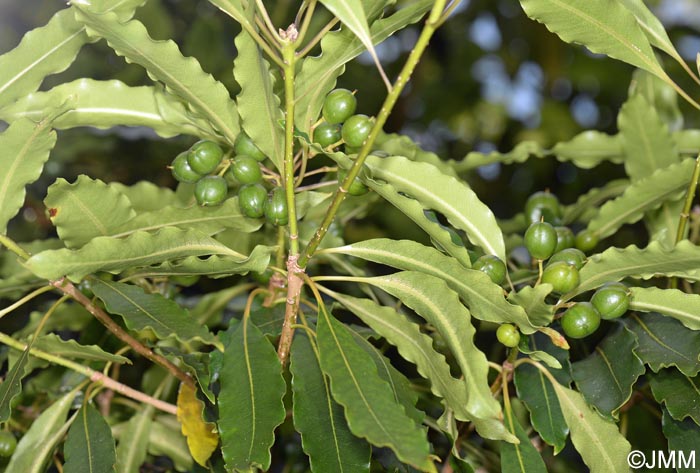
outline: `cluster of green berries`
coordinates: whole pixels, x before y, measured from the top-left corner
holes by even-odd
[[[179,182],[195,184],[194,195],[199,205],[206,206],[221,205],[229,195],[229,180],[240,184],[238,191],[238,202],[242,213],[251,218],[265,218],[274,225],[286,225],[288,221],[288,210],[283,188],[276,187],[268,191],[264,184],[260,163],[267,159],[265,155],[245,133],[241,132],[236,139],[233,149],[234,159],[224,159],[224,151],[217,143],[207,140],[198,141],[190,149],[179,154],[173,161],[171,167],[174,178]]]

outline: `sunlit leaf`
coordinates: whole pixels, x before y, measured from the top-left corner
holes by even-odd
[[[669,317],[672,317],[678,320],[685,326],[693,330],[700,330],[700,295],[696,294],[688,294],[676,289],[662,289],[651,287],[646,288],[640,287],[630,287],[631,297],[630,309],[645,312],[657,312]]]
[[[551,284],[543,283],[535,287],[529,286],[525,286],[518,291],[509,293],[508,297],[508,301],[522,307],[533,324],[540,326],[546,326],[553,320],[554,314],[554,306],[547,303],[546,298],[551,292],[552,288]]]
[[[178,394],[177,403],[177,418],[182,426],[182,433],[186,437],[189,450],[192,456],[199,465],[206,466],[208,460],[215,450],[219,442],[219,437],[216,431],[216,424],[211,422],[207,422],[203,420],[204,403],[196,397],[196,391],[191,386],[181,383]]]
[[[565,142],[558,143],[553,147],[552,151],[560,161],[571,161],[577,166],[584,169],[590,169],[606,161],[609,161],[616,164],[622,163],[624,159],[624,151],[622,145],[622,138],[618,135],[610,135],[594,130],[588,130],[580,133],[570,140]]]
[[[77,417],[69,429],[64,448],[66,460],[64,467],[66,473],[86,473],[114,471],[116,460],[115,444],[110,427],[102,416],[90,403],[83,405],[77,413]]]
[[[104,350],[99,345],[83,345],[72,339],[68,340],[64,340],[56,334],[48,334],[37,337],[33,342],[32,347],[33,348],[65,358],[86,360],[91,361],[107,361],[117,363],[131,364],[130,360],[123,356],[110,353]]]

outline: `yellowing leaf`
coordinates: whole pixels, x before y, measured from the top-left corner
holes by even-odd
[[[190,452],[195,461],[202,466],[206,466],[207,461],[215,450],[219,441],[219,437],[214,423],[205,422],[202,417],[202,411],[204,406],[202,401],[197,399],[195,390],[189,385],[181,384],[177,400],[177,418],[181,425],[182,434],[187,438],[187,444]]]

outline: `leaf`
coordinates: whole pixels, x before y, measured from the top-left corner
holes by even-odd
[[[656,58],[649,42],[639,27],[635,18],[622,4],[605,0],[519,0],[522,6],[528,16],[544,25],[566,42],[582,44],[595,53],[601,53],[648,71],[660,77],[664,77],[665,73]]]
[[[73,400],[78,391],[72,390],[63,396],[43,411],[37,419],[33,421],[29,429],[18,442],[17,447],[8,464],[5,471],[10,472],[35,473],[44,473],[48,462],[58,444],[63,438],[71,423],[76,417],[77,413],[66,423],[66,417],[72,405]]]
[[[375,149],[383,151],[390,155],[396,155],[403,156],[413,161],[420,162],[425,162],[438,168],[445,174],[451,175],[456,177],[457,173],[452,165],[433,152],[425,151],[414,141],[408,136],[392,133],[393,134],[380,133],[374,144]]]
[[[672,317],[678,320],[686,327],[692,330],[700,330],[700,295],[696,294],[688,294],[676,289],[661,289],[653,287],[644,288],[640,287],[630,287],[631,296],[630,309],[645,312],[657,312],[669,317]]]
[[[665,408],[662,412],[662,428],[664,436],[668,439],[668,451],[676,454],[676,458],[678,458],[677,471],[681,473],[696,472],[700,471],[695,464],[695,450],[700,440],[700,427],[690,419],[685,419],[682,421],[678,421],[672,418]],[[681,464],[688,467],[692,466],[692,468],[682,468]],[[690,458],[693,459],[691,464]]]
[[[138,470],[146,459],[147,451],[151,429],[153,423],[152,418],[154,410],[153,406],[149,405],[145,405],[141,410],[131,417],[119,438],[116,454],[117,458],[116,473],[131,473]]]
[[[680,322],[672,318],[653,313],[645,313],[639,314],[633,313],[622,320],[628,329],[635,334],[638,340],[638,346],[635,350],[637,356],[655,372],[658,372],[661,368],[676,367],[684,374],[691,377],[696,376],[700,370],[700,332],[689,330],[682,326]]]
[[[593,189],[584,194],[580,195],[575,203],[564,207],[562,211],[563,215],[562,219],[565,224],[569,224],[579,220],[583,220],[583,216],[596,208],[609,199],[614,198],[620,195],[627,189],[630,183],[627,179],[618,179],[607,182],[603,187]]]
[[[682,129],[684,119],[678,103],[678,95],[672,85],[645,71],[638,69],[633,74],[628,94],[638,94],[643,95],[651,107],[654,108],[659,117],[666,125],[672,133]],[[678,144],[677,135],[672,134],[672,139]],[[638,1],[636,0],[625,0],[628,1]]]
[[[511,433],[519,439],[519,444],[506,443],[502,443],[500,447],[501,473],[513,473],[517,472],[526,473],[546,473],[547,470],[540,454],[535,448],[521,425],[519,420],[515,417],[511,409],[506,409],[505,414],[506,418],[505,421],[508,426]]]
[[[9,369],[0,383],[0,422],[8,422],[12,413],[12,403],[15,398],[21,394],[22,388],[22,380],[28,373],[24,370],[27,364],[29,353],[29,347],[22,351],[20,356],[17,360]]]
[[[650,175],[655,171],[679,162],[678,148],[667,127],[642,95],[632,95],[622,107],[618,116],[618,124],[626,157],[625,162],[625,170],[633,182]]]
[[[601,207],[596,217],[588,223],[588,229],[595,232],[602,239],[614,234],[622,225],[636,222],[642,219],[645,213],[657,208],[667,201],[680,199],[687,188],[695,163],[695,159],[687,159],[682,162],[655,171],[649,176],[640,178],[629,186],[621,196],[608,202]]]
[[[59,236],[68,248],[79,248],[92,239],[99,236],[109,236],[118,228],[136,215],[127,197],[119,193],[119,191],[98,179],[94,180],[85,175],[79,175],[76,181],[72,184],[68,183],[65,179],[59,178],[49,187],[47,196],[44,201],[52,223],[56,226]]]
[[[4,170],[0,177],[0,234],[5,234],[9,220],[17,214],[24,202],[26,185],[32,183],[38,179],[56,141],[56,133],[50,129],[46,121],[36,124],[26,119],[22,119],[13,123],[4,131],[0,135],[0,148],[4,149],[0,157],[0,169]]]
[[[109,237],[97,237],[78,250],[61,249],[57,250],[47,250],[34,255],[25,264],[35,275],[48,279],[57,279],[65,275],[75,282],[79,281],[87,275],[100,271],[117,272],[139,266],[146,266],[189,256],[220,255],[232,257],[240,262],[246,261],[245,257],[214,240],[193,230],[182,230],[172,227],[166,227],[154,234],[143,232],[137,232],[124,239]]]
[[[143,24],[135,19],[122,24],[116,15],[110,13],[99,15],[79,7],[75,17],[86,26],[89,35],[104,38],[112,49],[129,62],[138,64],[145,68],[151,78],[164,83],[168,89],[187,103],[191,108],[209,121],[226,139],[229,143],[233,143],[239,132],[238,117],[235,106],[225,86],[203,71],[196,59],[183,57],[174,41],[156,41],[151,38]]]
[[[107,309],[111,313],[121,315],[130,330],[142,330],[148,328],[152,329],[156,336],[161,339],[174,336],[181,341],[197,339],[209,344],[220,346],[220,344],[208,330],[191,317],[187,310],[181,307],[177,303],[158,294],[147,294],[138,286],[92,278],[91,283],[91,288],[96,296],[103,301]]]
[[[506,164],[522,163],[528,160],[531,156],[540,157],[544,157],[547,153],[537,141],[521,141],[511,150],[505,153],[501,153],[497,151],[493,151],[486,153],[475,151],[471,151],[460,161],[454,161],[453,166],[458,173],[463,173],[480,167],[497,163]]]
[[[254,27],[247,17],[244,13],[244,10],[240,0],[209,0],[209,2],[216,6],[224,12],[230,16],[236,21],[241,24],[246,24],[250,27]]]
[[[165,205],[175,205],[178,201],[176,194],[169,188],[159,186],[149,181],[140,181],[130,186],[117,182],[112,182],[108,185],[115,189],[120,193],[126,196],[129,200],[133,209],[139,214],[145,212],[162,209]]]
[[[517,292],[511,292],[508,296],[508,301],[523,308],[531,322],[538,326],[547,326],[553,319],[555,310],[554,306],[547,303],[545,298],[552,292],[552,284],[544,283],[535,287],[529,286],[525,286]]]
[[[100,413],[90,404],[84,404],[77,413],[77,417],[69,429],[64,448],[66,460],[64,467],[66,473],[86,473],[114,471],[114,467],[116,463],[116,455],[115,446],[110,427]]]
[[[216,449],[219,442],[219,437],[216,431],[216,424],[211,422],[207,422],[203,420],[204,403],[197,398],[195,389],[188,385],[181,383],[178,394],[177,403],[177,418],[181,425],[182,433],[187,439],[187,444],[191,455],[199,465],[206,467],[207,461]]]
[[[65,358],[86,360],[91,361],[101,361],[117,363],[131,364],[130,360],[124,356],[113,354],[103,350],[99,345],[83,345],[72,339],[68,340],[64,340],[56,334],[48,334],[37,337],[31,347],[48,353]]]
[[[700,425],[700,380],[696,377],[688,377],[677,370],[673,368],[661,369],[658,373],[648,373],[647,375],[652,391],[653,395],[657,402],[663,403],[673,419],[681,421],[688,417],[692,419],[695,424]]]
[[[524,334],[532,333],[536,330],[521,307],[508,303],[503,296],[503,289],[497,285],[482,271],[467,269],[454,259],[447,256],[434,249],[413,241],[405,240],[373,239],[339,247],[322,250],[321,254],[339,254],[356,257],[404,270],[418,271],[443,279],[451,289],[457,292],[475,317],[484,320],[499,323],[516,323]]]
[[[585,169],[590,169],[600,164],[605,161],[609,161],[616,164],[622,163],[624,159],[624,152],[620,135],[608,135],[604,133],[592,130],[588,130],[580,133],[570,140],[566,142],[559,142],[552,148],[552,152],[556,155],[559,161],[571,161],[578,167]]]
[[[342,407],[333,400],[328,382],[320,368],[317,348],[312,343],[306,333],[296,333],[290,355],[290,371],[292,375],[293,407],[294,426],[301,435],[304,452],[308,455],[312,471],[318,472],[333,471],[340,472],[369,471],[369,462],[371,451],[367,443],[352,435],[345,419]]]
[[[391,448],[400,460],[424,471],[436,471],[429,457],[429,445],[426,438],[426,432],[404,413],[403,407],[394,399],[390,386],[378,376],[375,365],[370,355],[360,348],[345,327],[324,311],[319,314],[317,333],[317,339],[321,368],[331,381],[331,391],[335,400],[345,408],[345,416],[349,426],[354,435],[365,438],[375,446]]]
[[[645,371],[645,367],[634,351],[637,346],[636,336],[619,325],[616,329],[597,345],[594,352],[586,358],[571,365],[572,376],[580,392],[588,403],[592,404],[603,416],[617,419],[619,410],[631,397],[633,386],[637,380]]]
[[[45,92],[37,92],[26,96],[0,110],[0,119],[11,122],[21,118],[28,118],[36,122],[45,119],[50,112],[64,106],[68,109],[52,121],[51,125],[56,129],[66,129],[87,126],[103,129],[119,126],[144,126],[152,129],[162,137],[170,137],[183,134],[213,138],[217,135],[207,122],[193,116],[177,98],[155,87],[130,87],[119,81],[98,81],[84,78],[57,86]]]
[[[370,187],[375,190],[383,185],[378,181],[386,181],[398,191],[416,199],[427,208],[442,213],[455,228],[465,231],[469,239],[489,253],[497,256],[505,261],[505,248],[501,231],[491,210],[479,200],[475,193],[463,182],[455,177],[444,174],[430,164],[414,162],[400,156],[381,158],[374,156],[368,156],[366,164],[371,176]]]
[[[554,388],[565,419],[569,427],[573,444],[592,473],[628,472],[629,468],[627,461],[627,456],[631,450],[630,444],[620,432],[615,424],[602,418],[588,406],[581,394],[557,383],[553,383]]]
[[[160,416],[152,423],[148,444],[148,453],[155,456],[164,455],[171,459],[174,463],[177,470],[183,472],[192,472],[193,462],[187,446],[186,440],[181,433],[174,416]]]
[[[274,441],[274,429],[285,420],[285,411],[282,399],[286,391],[286,384],[282,375],[282,368],[274,348],[266,338],[246,317],[234,330],[224,352],[220,378],[221,390],[218,398],[219,416],[218,425],[222,443],[222,453],[228,469],[242,469],[259,468],[265,470],[269,468],[271,462],[270,449]]]
[[[269,63],[265,60],[261,48],[244,28],[236,37],[235,43],[238,54],[234,61],[233,74],[241,89],[236,100],[243,127],[246,133],[275,165],[280,172],[284,166],[284,130],[278,123],[285,118],[280,108],[280,98],[274,93],[275,80],[271,73]],[[251,6],[251,13],[255,12]]]

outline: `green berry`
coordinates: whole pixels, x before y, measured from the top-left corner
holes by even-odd
[[[557,234],[557,245],[555,249],[555,253],[563,250],[568,248],[572,248],[575,244],[575,237],[573,232],[570,228],[563,226],[556,226],[555,230]]]
[[[365,115],[360,114],[354,115],[347,119],[343,125],[341,132],[342,138],[348,146],[354,147],[358,147],[362,146],[371,131],[372,123],[369,117]]]
[[[325,148],[341,140],[341,129],[340,125],[323,122],[314,129],[313,136],[314,142],[318,143],[321,147]]]
[[[264,208],[267,197],[267,190],[260,184],[243,185],[238,192],[238,201],[241,212],[246,216],[250,218],[260,218],[264,216]]]
[[[17,445],[17,441],[15,437],[11,432],[5,431],[0,431],[0,457],[4,457],[6,458],[12,456],[15,450]]]
[[[591,303],[585,302],[578,302],[569,308],[564,314],[561,319],[561,325],[565,335],[571,338],[578,339],[583,338],[595,332],[600,324],[601,316]]]
[[[228,191],[228,186],[225,179],[219,176],[206,176],[196,183],[194,193],[198,204],[202,206],[215,206],[223,203],[226,199]]]
[[[233,161],[230,168],[231,172],[238,182],[242,184],[254,184],[262,181],[262,173],[258,161],[250,157],[243,155],[238,155]]]
[[[369,190],[369,188],[357,178],[355,178],[347,191],[349,195],[356,196],[361,196],[367,194]],[[344,181],[347,175],[347,171],[343,170],[338,172],[339,186]]]
[[[169,278],[170,282],[179,286],[185,287],[189,287],[195,284],[199,281],[200,277],[199,275],[174,275]]]
[[[254,159],[259,162],[263,162],[266,158],[265,154],[261,151],[248,135],[243,132],[241,132],[237,137],[234,143],[234,151],[236,155],[245,155],[250,157]]]
[[[520,339],[520,332],[514,325],[510,324],[501,324],[498,328],[496,333],[498,341],[507,347],[512,348],[518,346]]]
[[[576,248],[567,248],[562,250],[555,253],[549,260],[549,264],[561,261],[573,266],[580,270],[584,264],[586,260],[586,255],[580,250]]]
[[[213,141],[201,140],[193,145],[190,149],[187,158],[188,163],[193,170],[198,173],[204,175],[211,173],[218,167],[223,157],[223,151],[219,145]]]
[[[187,159],[189,152],[186,151],[179,154],[173,161],[171,167],[172,176],[179,182],[186,183],[195,183],[204,176],[196,172],[192,169]]]
[[[541,191],[533,194],[526,201],[524,210],[528,223],[536,223],[543,220],[549,223],[556,224],[561,220],[561,209],[557,196],[547,191]]]
[[[483,255],[474,262],[472,269],[481,271],[487,274],[494,283],[500,285],[505,281],[506,271],[506,267],[503,261],[495,255]]]
[[[599,241],[599,237],[592,231],[587,229],[584,229],[576,235],[575,240],[575,244],[576,248],[577,248],[585,253],[592,251],[597,245]]]
[[[343,123],[355,113],[357,101],[353,93],[346,89],[339,88],[332,91],[325,98],[322,110],[322,114],[326,122],[330,124],[336,124]]]
[[[551,224],[544,222],[537,222],[530,225],[524,236],[524,243],[531,256],[534,258],[542,260],[549,258],[553,254],[557,244],[557,236],[556,232]]]
[[[270,192],[264,206],[264,213],[267,221],[277,226],[285,226],[288,222],[288,209],[285,192],[282,187],[277,187]]]
[[[603,319],[615,319],[625,314],[629,307],[630,303],[630,298],[628,290],[626,286],[620,283],[612,283],[603,286],[596,291],[592,297],[590,302],[598,311]]]
[[[553,287],[553,291],[562,294],[567,293],[575,289],[579,284],[580,278],[578,269],[574,266],[562,261],[558,261],[547,265],[542,274],[542,282],[551,284]]]

